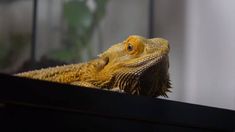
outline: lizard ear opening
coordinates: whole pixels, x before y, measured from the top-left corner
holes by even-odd
[[[100,70],[104,68],[109,62],[109,58],[107,57],[100,57],[97,62],[96,65],[97,69]]]
[[[104,65],[107,65],[109,62],[109,57],[104,57],[103,60],[105,62]]]

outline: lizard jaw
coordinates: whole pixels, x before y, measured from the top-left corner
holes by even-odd
[[[124,66],[133,68],[134,67],[145,67],[146,68],[151,67],[151,66],[160,62],[167,56],[165,55],[164,55],[157,57],[153,56],[149,56],[149,57],[144,59],[139,62],[136,63],[126,64]]]

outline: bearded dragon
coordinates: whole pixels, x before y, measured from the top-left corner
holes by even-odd
[[[155,38],[147,39],[143,37],[135,35],[132,35],[122,42],[112,46],[104,52],[99,55],[98,54],[98,58],[82,63],[65,65],[63,66],[52,67],[15,74],[17,76],[49,81],[69,84],[93,88],[104,89],[116,91],[121,91],[129,94],[136,95],[143,95],[156,97],[157,96],[167,96],[166,92],[170,92],[169,88],[171,87],[168,70],[169,68],[169,61],[168,57],[169,49],[169,45],[167,40],[162,38]]]

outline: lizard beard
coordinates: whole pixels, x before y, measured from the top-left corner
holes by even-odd
[[[144,65],[137,68],[132,67],[128,72],[126,71],[119,71],[115,76],[115,82],[114,87],[117,87],[127,93],[135,95],[139,95],[154,96],[154,97],[159,96],[167,96],[165,92],[169,92],[170,84],[169,76],[168,72],[169,64],[168,60],[168,56],[166,56],[161,58],[161,59],[154,62],[154,60],[151,61]]]

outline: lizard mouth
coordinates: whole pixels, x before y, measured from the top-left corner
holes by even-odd
[[[167,56],[165,55],[163,55],[158,57],[152,56],[150,56],[146,58],[147,57],[144,58],[140,61],[136,63],[127,64],[124,66],[129,67],[145,67],[146,68],[159,63],[160,62]]]

